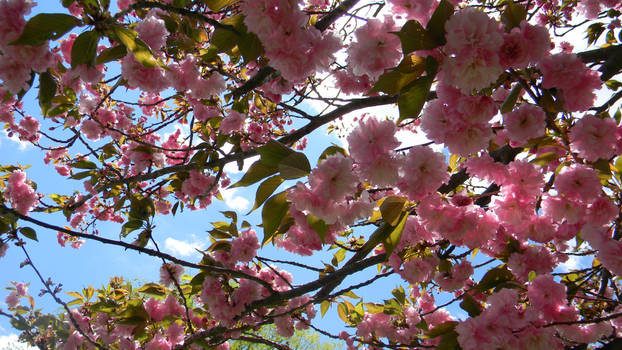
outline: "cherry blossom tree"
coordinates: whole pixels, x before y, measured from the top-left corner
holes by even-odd
[[[330,0],[117,0],[62,0],[65,13],[40,13],[33,0],[0,0],[0,119],[8,135],[34,145],[48,165],[79,190],[71,193],[36,186],[25,166],[0,164],[0,257],[19,252],[40,280],[13,282],[5,299],[8,309],[0,311],[21,334],[19,339],[41,349],[227,349],[234,338],[285,349],[289,346],[260,337],[256,331],[269,323],[284,338],[309,327],[329,337],[343,340],[349,349],[584,349],[589,345],[612,350],[622,344],[622,162],[621,83],[615,79],[622,70],[621,2],[616,0],[388,0],[384,1]],[[89,287],[80,292],[62,291],[61,282],[42,276],[28,250],[43,235],[56,234],[60,245],[102,244],[118,248],[120,254],[142,253],[151,256],[161,280],[135,286],[117,277],[100,289]],[[256,187],[253,210],[262,212],[256,223],[244,221],[244,213],[225,211],[226,220],[205,225],[213,244],[194,262],[159,250],[157,223],[186,210],[209,212],[226,188]],[[314,167],[304,151],[310,138],[322,143],[325,128],[344,137],[345,147],[327,144]],[[29,291],[37,284],[66,311],[58,315],[42,313]],[[348,328],[341,333],[312,324],[332,306]],[[260,254],[267,245],[317,261],[315,265]],[[253,163],[234,184],[225,165]],[[41,114],[29,115],[22,101],[26,94],[36,95]],[[365,302],[358,289],[374,285],[383,302]],[[584,266],[561,270],[563,262],[579,255],[589,262]],[[319,277],[302,282],[288,267],[307,269]],[[403,282],[391,291],[381,280],[396,275]],[[119,225],[113,233],[96,230],[101,221]],[[322,263],[319,254],[332,254],[332,263]],[[49,219],[64,214],[65,226]],[[362,282],[347,283],[352,275]]]

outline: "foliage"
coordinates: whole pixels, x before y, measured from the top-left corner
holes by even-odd
[[[0,255],[23,254],[22,266],[34,270],[42,291],[64,310],[60,315],[43,313],[25,282],[12,282],[5,300],[9,310],[0,310],[26,343],[44,349],[224,349],[242,347],[246,340],[284,350],[317,342],[304,332],[318,316],[335,311],[348,331],[320,330],[326,336],[345,341],[348,348],[478,349],[581,348],[598,343],[609,349],[619,345],[622,323],[622,230],[622,131],[620,110],[622,61],[621,2],[613,0],[513,1],[400,0],[374,1],[341,0],[188,0],[156,1],[62,0],[63,13],[39,13],[31,0],[0,0],[0,118],[7,134],[35,147],[45,162],[76,190],[65,193],[33,183],[29,167],[0,163]],[[80,291],[63,291],[61,283],[42,276],[29,252],[41,235],[55,233],[60,245],[106,244],[123,254],[142,253],[160,264],[160,279],[135,286],[117,277],[99,289],[89,286]],[[212,246],[200,251],[198,262],[161,252],[158,223],[190,210],[215,216],[212,203],[232,188],[255,190],[252,212],[222,211],[222,220],[204,224]],[[347,140],[347,146],[328,145],[325,128]],[[318,275],[306,281],[286,270],[293,267]],[[316,163],[310,161],[309,144],[324,149]],[[263,257],[268,244],[288,253]],[[390,275],[401,281],[388,289],[382,280]],[[237,165],[242,174],[234,183],[230,165]],[[586,44],[570,36],[584,29]],[[103,221],[119,231],[99,232]],[[570,259],[581,259],[582,266],[563,265]],[[36,115],[23,103],[35,99]],[[331,255],[330,264],[317,257]],[[363,295],[369,285],[375,295]],[[55,224],[59,216],[68,224]]]

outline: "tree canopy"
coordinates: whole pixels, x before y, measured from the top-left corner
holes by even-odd
[[[70,192],[36,185],[26,165],[0,163],[0,257],[20,253],[39,280],[12,282],[0,316],[8,318],[23,342],[42,349],[230,349],[246,341],[289,350],[287,338],[306,328],[346,343],[349,349],[585,349],[587,345],[610,349],[620,347],[622,330],[622,167],[621,84],[622,60],[621,2],[617,0],[165,0],[157,1],[61,0],[56,13],[41,12],[33,0],[0,0],[0,118],[7,136],[33,146],[57,178],[72,186]],[[30,256],[40,236],[54,234],[62,247],[101,244],[117,248],[119,253],[149,255],[161,279],[135,285],[115,276],[105,286],[65,292],[60,281],[39,272],[38,263],[55,264],[51,258]],[[251,212],[231,210],[220,212],[221,221],[203,222],[209,247],[198,247],[200,258],[190,259],[160,250],[163,234],[157,224],[190,210],[211,215],[226,190],[251,187],[254,194]],[[43,312],[29,289],[41,287],[40,298],[51,298],[64,310],[59,314]],[[317,319],[334,310],[345,325],[344,331],[322,328]],[[311,146],[321,148],[319,160],[309,159]],[[304,270],[315,278],[305,279],[287,269]],[[326,132],[342,137],[342,144],[332,144]],[[388,287],[383,281],[393,275],[401,283]],[[268,245],[287,253],[266,256]],[[374,288],[374,302],[360,292]],[[236,165],[241,177],[227,169]],[[37,102],[37,113],[26,103]],[[264,333],[273,328],[279,337]]]

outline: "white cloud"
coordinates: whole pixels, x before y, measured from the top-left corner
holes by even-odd
[[[241,211],[249,209],[250,201],[245,198],[241,196],[236,196],[237,188],[229,188],[220,191],[221,194],[227,206],[232,209]]]
[[[177,256],[186,257],[194,256],[199,254],[195,249],[204,249],[205,245],[203,242],[196,240],[192,242],[178,240],[169,237],[164,241],[165,249],[171,252]]]
[[[27,142],[23,141],[22,142],[16,134],[14,134],[9,137],[7,132],[5,130],[4,133],[4,138],[13,142],[17,144],[20,151],[26,150],[27,148],[31,147],[31,144]]]
[[[232,175],[230,174],[246,173],[250,167],[255,161],[259,159],[259,156],[255,156],[247,159],[243,161],[243,166],[241,170],[240,170],[237,162],[232,162],[228,163],[224,166],[224,170],[227,174]]]
[[[27,344],[21,343],[18,340],[18,336],[15,334],[10,334],[8,335],[0,336],[0,350],[24,350],[37,349],[34,347],[28,346]]]

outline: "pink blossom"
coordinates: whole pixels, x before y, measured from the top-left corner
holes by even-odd
[[[434,152],[431,148],[423,146],[418,146],[410,149],[403,162],[402,169],[403,176],[398,185],[401,191],[407,194],[410,200],[416,201],[421,199],[430,193],[436,191],[440,185],[449,179],[447,168],[444,155],[438,152]]]
[[[528,56],[531,63],[537,63],[548,54],[552,47],[552,44],[548,30],[543,26],[529,24],[527,21],[523,20],[520,24],[520,28],[522,36],[529,44]]]
[[[373,82],[367,75],[357,76],[353,73],[351,68],[344,71],[345,70],[334,71],[332,74],[336,81],[335,86],[339,88],[341,92],[347,95],[358,94],[362,94],[366,93],[371,90],[373,86]]]
[[[260,247],[255,231],[251,229],[241,232],[239,236],[232,240],[230,253],[235,261],[248,262],[252,260],[256,256],[257,251]]]
[[[617,216],[619,211],[618,207],[607,197],[601,196],[592,203],[589,207],[587,212],[586,221],[592,225],[597,226],[605,225],[609,223],[614,220]]]
[[[69,7],[68,9],[70,13],[74,16],[81,17],[83,12],[83,9],[80,7],[78,2],[76,1],[74,1]]]
[[[153,298],[151,298],[145,302],[144,305],[146,311],[150,317],[152,319],[157,322],[161,321],[166,315],[165,307],[163,303]]]
[[[349,144],[348,148],[351,156],[358,165],[357,171],[363,179],[365,179],[376,185],[382,185],[392,183],[398,179],[398,172],[396,161],[396,154],[392,151],[400,144],[395,136],[397,129],[394,123],[388,120],[380,121],[373,117],[367,117],[361,121],[355,129],[350,134],[347,139]]]
[[[146,350],[169,350],[172,348],[172,344],[161,335],[163,334],[157,333],[150,342],[147,343],[145,347]]]
[[[166,76],[165,71],[162,67],[157,66],[153,67],[146,67],[137,61],[132,54],[128,54],[122,61],[121,67],[123,77],[127,80],[129,85],[133,87],[137,87],[144,91],[156,93],[166,89],[170,86],[170,83]]]
[[[80,129],[88,139],[95,141],[99,140],[103,135],[104,131],[100,125],[95,121],[90,119],[86,120],[84,120]]]
[[[213,176],[207,176],[195,170],[189,171],[189,176],[182,184],[182,192],[188,196],[192,197],[196,197],[205,195],[212,185],[214,181]]]
[[[20,170],[12,172],[8,179],[8,183],[4,192],[4,196],[8,198],[13,208],[22,214],[27,215],[39,202],[39,198],[32,186],[27,183],[26,174]]]
[[[486,87],[497,78],[503,70],[499,62],[499,52],[503,44],[503,38],[499,26],[495,20],[489,17],[484,13],[473,8],[466,8],[455,13],[445,24],[447,42],[444,48],[450,56],[444,61],[443,68],[447,75],[446,77],[452,85],[459,88],[463,93],[468,93],[474,89],[480,89]]]
[[[545,57],[539,62],[539,67],[543,75],[542,84],[543,88],[558,88],[562,90],[562,96],[564,108],[569,111],[582,111],[588,109],[593,105],[595,98],[594,90],[599,89],[602,84],[597,72],[590,69],[574,54],[557,54]]]
[[[521,253],[517,252],[510,255],[507,264],[508,267],[517,278],[522,281],[527,281],[530,272],[534,271],[537,275],[551,273],[555,265],[555,261],[549,250],[546,247],[537,245],[538,246],[527,246]]]
[[[358,181],[352,170],[353,163],[351,158],[343,156],[341,153],[330,156],[320,163],[318,167],[313,170],[309,176],[309,183],[313,191],[317,194],[324,197],[329,200],[341,201],[345,196],[350,194],[356,190]]]
[[[587,115],[582,118],[571,128],[569,133],[571,144],[571,149],[587,161],[592,162],[596,161],[601,158],[608,159],[612,157],[616,154],[616,148],[617,140],[615,135],[615,131],[617,127],[615,120],[612,118],[601,119],[593,115]]]
[[[155,11],[151,10],[144,19],[143,19],[137,24],[135,28],[139,38],[145,42],[154,52],[156,52],[166,45],[166,39],[169,34],[162,19],[158,18]]]
[[[175,281],[179,283],[181,276],[185,269],[180,265],[173,263],[162,264],[160,268],[160,282],[164,285],[170,285],[176,282]]]
[[[614,274],[618,276],[622,276],[622,242],[615,240],[609,239],[597,249],[599,249],[599,253],[597,255],[598,260],[610,271]]]
[[[390,32],[399,31],[391,16],[385,16],[384,20],[376,19],[371,19],[363,26],[357,29],[355,33],[357,41],[351,44],[348,50],[348,59],[353,73],[357,76],[367,75],[371,79],[377,79],[384,71],[384,69],[392,67],[396,65],[402,55],[400,48],[400,41],[398,37]]]
[[[388,1],[392,6],[392,10],[394,13],[403,14],[405,15],[406,19],[412,19],[416,20],[425,26],[434,11],[436,2],[433,0],[390,0]]]
[[[529,139],[539,137],[545,134],[546,120],[546,115],[542,109],[538,106],[525,103],[521,105],[511,112],[504,115],[503,117],[505,130],[509,133],[510,140],[517,145],[521,145],[526,144]]]
[[[246,117],[247,116],[234,110],[230,110],[227,117],[223,118],[220,125],[220,129],[221,133],[226,134],[230,134],[236,131],[241,131]]]
[[[559,193],[569,198],[574,199],[581,200],[587,203],[590,203],[600,196],[602,190],[600,180],[596,171],[588,166],[583,164],[576,164],[563,168],[556,177],[554,183],[555,187]]]
[[[205,99],[218,96],[221,93],[226,89],[226,82],[221,74],[217,72],[213,72],[207,77],[201,77],[195,81],[188,95],[196,99]]]
[[[554,318],[560,306],[566,305],[566,288],[564,285],[554,281],[553,276],[547,274],[538,276],[529,284],[527,294],[531,306],[543,314],[546,319],[550,320]]]
[[[6,297],[5,302],[9,308],[15,308],[19,303],[20,298],[18,294],[16,292],[12,292]]]

